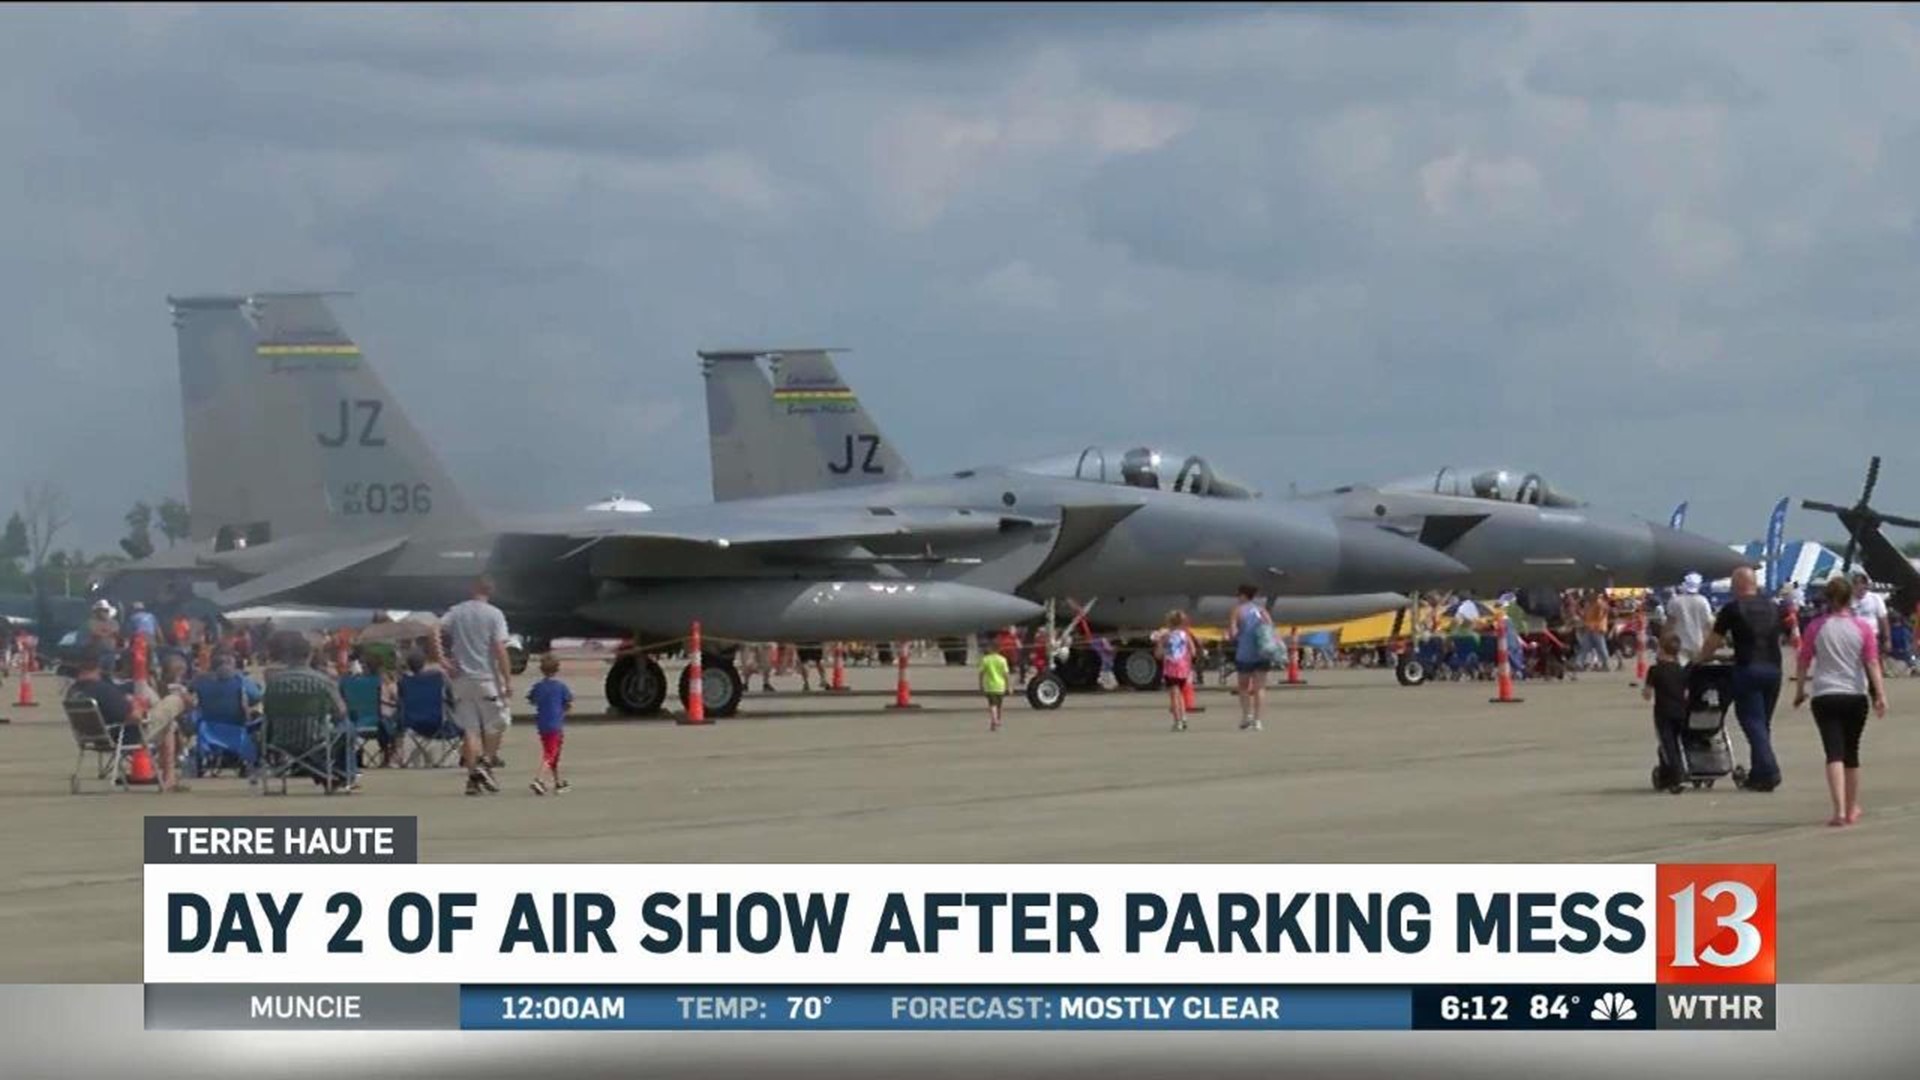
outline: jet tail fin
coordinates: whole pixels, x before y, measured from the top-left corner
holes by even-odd
[[[716,500],[796,493],[911,479],[910,469],[840,376],[827,348],[706,351],[700,353],[706,378],[711,459]],[[758,362],[768,359],[772,381]]]
[[[471,524],[474,516],[440,463],[352,339],[341,329],[322,294],[307,293],[171,299],[178,342],[184,424],[188,451],[188,491],[194,538],[229,547],[241,536],[250,544],[297,534],[323,532],[377,535],[416,531],[425,525]]]

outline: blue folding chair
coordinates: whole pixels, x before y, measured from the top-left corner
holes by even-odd
[[[462,729],[452,721],[450,684],[443,673],[435,671],[403,675],[399,681],[398,690],[401,725],[409,744],[404,764],[408,767],[441,767],[458,754],[463,737]]]
[[[249,712],[249,687],[245,677],[237,673],[223,679],[210,673],[194,680],[191,688],[198,699],[195,740],[188,760],[194,776],[213,776],[223,769],[234,768],[240,775],[252,777],[259,763],[257,727]]]

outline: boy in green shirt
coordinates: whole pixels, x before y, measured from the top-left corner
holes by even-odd
[[[999,731],[1002,721],[1002,704],[1009,685],[1009,666],[1004,656],[996,650],[983,650],[978,668],[981,691],[986,697],[990,721],[990,731]]]

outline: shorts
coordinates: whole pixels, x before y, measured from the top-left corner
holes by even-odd
[[[1184,687],[1190,680],[1190,676],[1183,676],[1173,675],[1162,673],[1162,681],[1165,686],[1176,689]]]
[[[1248,661],[1235,660],[1234,666],[1237,673],[1243,675],[1265,672],[1272,670],[1272,663],[1266,660]]]
[[[800,645],[795,647],[798,664],[823,664],[824,652],[824,647],[819,645]]]
[[[486,735],[493,735],[505,731],[511,724],[510,706],[493,680],[467,677],[455,677],[453,685],[455,723],[465,731]]]
[[[543,731],[538,733],[542,756],[543,767],[550,770],[557,768],[561,753],[564,737],[563,729],[550,732]]]
[[[994,708],[1001,707],[1004,701],[1005,694],[997,693],[988,693],[983,696],[985,696],[988,706]]]

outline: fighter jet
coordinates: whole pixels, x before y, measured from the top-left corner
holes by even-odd
[[[1661,524],[1602,513],[1550,486],[1536,474],[1509,470],[1444,468],[1429,476],[1376,486],[1349,486],[1292,500],[1325,508],[1343,521],[1376,525],[1451,556],[1470,568],[1465,578],[1421,583],[1426,589],[1447,585],[1489,594],[1510,589],[1542,591],[1557,615],[1559,589],[1664,584],[1695,570],[1711,578],[1729,572],[1743,560],[1723,544]],[[726,350],[701,354],[707,380],[710,445],[716,499],[734,492],[767,495],[852,486],[905,475],[906,465],[841,377],[829,349]],[[1032,474],[1252,500],[1260,493],[1222,474],[1205,458],[1150,449],[1089,447],[1073,455],[1012,467]],[[1101,599],[1091,625],[1118,633],[1115,673],[1123,684],[1145,689],[1158,677],[1145,637],[1125,633],[1154,625],[1170,607],[1183,607],[1202,620],[1224,620],[1233,600],[1195,590],[1169,595],[1140,590]],[[1404,593],[1274,595],[1269,608],[1279,626],[1342,621],[1406,607]],[[1090,654],[1067,654],[1060,665],[1070,687],[1089,686],[1099,678],[1098,660]],[[1424,674],[1410,658],[1399,667],[1403,684],[1422,682]]]
[[[511,520],[484,519],[465,499],[319,294],[172,298],[180,361],[195,545],[134,571],[213,576],[223,608],[282,601],[325,606],[441,609],[464,596],[476,574],[489,573],[511,625],[536,640],[631,631],[639,647],[619,657],[606,680],[609,701],[620,713],[656,713],[669,687],[655,654],[676,644],[698,619],[709,643],[769,640],[885,640],[970,632],[1038,619],[1062,598],[1186,590],[1223,594],[1245,580],[1270,590],[1314,593],[1401,590],[1463,572],[1456,560],[1368,523],[1338,521],[1322,507],[1203,497],[1210,492],[1084,481],[1004,468],[985,468],[920,480],[891,480],[878,450],[823,464],[877,481],[859,486],[635,513],[571,512]],[[727,654],[709,654],[701,692],[712,715],[730,715],[744,687]],[[1057,707],[1066,688],[1054,677],[1027,688],[1037,707]]]

